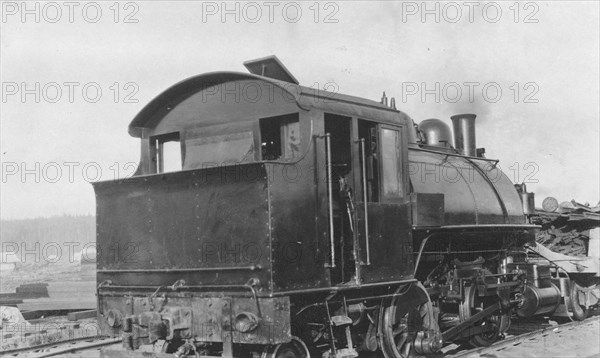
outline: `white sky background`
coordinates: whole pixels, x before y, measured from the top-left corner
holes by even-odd
[[[127,134],[127,125],[146,103],[174,83],[200,73],[223,70],[246,71],[241,62],[275,53],[304,86],[335,82],[338,92],[379,100],[384,89],[389,97],[396,97],[397,107],[418,121],[436,116],[450,124],[449,115],[466,112],[477,113],[477,147],[486,147],[488,157],[497,158],[511,179],[521,182],[533,173],[527,189],[535,191],[538,205],[549,194],[561,201],[574,199],[594,205],[599,201],[599,3],[595,1],[555,1],[532,3],[497,2],[487,6],[487,20],[482,14],[485,2],[476,2],[472,23],[469,18],[469,8],[458,1],[463,16],[457,23],[448,22],[456,17],[456,9],[440,2],[440,22],[431,13],[422,22],[421,13],[404,17],[416,2],[334,2],[318,4],[320,11],[315,24],[314,1],[298,2],[303,16],[294,24],[294,7],[288,7],[288,19],[281,14],[285,3],[277,2],[270,23],[267,6],[259,0],[263,15],[258,23],[247,22],[242,11],[239,24],[231,14],[222,23],[220,13],[203,18],[203,4],[194,2],[132,2],[136,7],[120,2],[118,23],[114,23],[114,1],[96,3],[103,11],[98,23],[89,23],[82,15],[83,2],[76,2],[72,24],[69,18],[69,7],[58,1],[63,14],[56,24],[47,21],[56,18],[55,8],[40,8],[40,22],[36,24],[34,15],[13,14],[12,4],[23,10],[20,2],[4,2],[1,32],[1,80],[3,87],[1,117],[1,157],[2,163],[1,218],[12,218],[95,213],[95,202],[92,186],[85,180],[97,178],[93,163],[98,163],[103,179],[114,178],[117,166],[121,177],[133,171],[126,164],[139,161],[139,142]],[[449,102],[457,97],[450,86],[438,104],[433,93],[421,98],[423,82],[431,90],[437,81],[441,88],[453,82],[460,84],[463,92],[457,103]],[[103,92],[98,102],[90,103],[80,92],[86,83],[97,83]],[[40,104],[31,93],[22,100],[20,92],[12,96],[11,82],[31,89],[40,82]],[[485,83],[498,83],[503,94],[495,104],[493,87],[484,98],[481,91]],[[136,84],[135,103],[125,103],[125,96],[135,87],[123,88],[127,82]],[[55,93],[48,83],[60,83],[63,94],[54,104]],[[478,82],[472,102],[464,82]],[[125,23],[123,18],[137,8],[136,23]],[[76,82],[73,103],[69,100],[67,82]],[[415,83],[421,88],[413,96],[405,92]],[[498,22],[493,23],[496,6],[503,10]],[[114,98],[116,81],[121,86],[116,104]],[[530,99],[538,103],[525,103],[526,97],[537,89]],[[94,8],[88,7],[89,20],[94,17]],[[521,88],[515,102],[515,82]],[[247,8],[248,17],[255,17],[254,9]],[[337,11],[329,18],[337,23],[324,22],[327,15]],[[46,84],[48,97],[41,90]],[[87,163],[87,175],[81,171]],[[69,178],[69,164],[74,172]],[[31,172],[23,176],[23,168]]]

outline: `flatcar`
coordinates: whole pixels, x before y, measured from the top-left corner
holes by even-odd
[[[523,246],[534,241],[536,227],[527,218],[533,210],[533,194],[513,184],[475,142],[475,114],[452,115],[453,132],[443,120],[429,119],[416,124],[408,115],[397,109],[394,99],[377,101],[302,86],[275,55],[243,63],[249,72],[214,72],[191,77],[170,87],[145,106],[129,125],[129,134],[141,141],[138,171],[130,178],[94,183],[97,206],[98,288],[98,320],[103,334],[122,337],[128,356],[150,351],[155,355],[282,358],[345,357],[382,353],[386,358],[410,357],[438,352],[445,342],[462,342],[477,346],[491,345],[507,331],[512,315],[530,316],[555,310],[562,292],[543,267],[525,262]]]

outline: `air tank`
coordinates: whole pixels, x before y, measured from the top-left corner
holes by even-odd
[[[463,155],[476,157],[476,148],[475,120],[476,116],[475,114],[459,114],[450,117],[453,123],[454,139],[454,146],[456,150]]]
[[[444,147],[448,147],[451,145],[452,137],[451,131],[449,126],[444,122],[438,119],[431,118],[420,122],[418,128],[424,137],[425,144],[431,146]]]

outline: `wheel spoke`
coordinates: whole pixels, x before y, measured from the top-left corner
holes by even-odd
[[[474,335],[469,338],[469,343],[474,347],[488,346],[496,341],[501,332],[499,321],[500,323],[502,319],[510,319],[507,317],[492,315],[494,316],[485,317],[474,325],[484,328],[483,332]],[[465,300],[461,305],[461,321],[467,320],[472,316],[485,309],[485,302],[482,301],[477,293],[477,289],[476,286],[467,286],[465,294]],[[504,322],[507,329],[508,322]]]
[[[427,298],[428,294],[422,285],[418,284],[413,287],[415,294],[424,296],[426,301],[415,302],[412,307],[406,307],[406,302],[397,297],[390,301],[385,303],[382,307],[378,329],[378,338],[381,350],[385,358],[406,358],[413,353],[413,345],[417,332],[425,330],[423,317],[428,317],[428,315],[433,315],[433,309]],[[404,292],[408,291],[403,288]]]
[[[404,324],[398,324],[398,325],[394,327],[392,331],[393,336],[395,336],[406,331],[407,330],[407,326]]]
[[[399,350],[397,351],[401,351],[407,341],[408,335],[407,333],[402,333],[404,334],[400,334],[398,339],[394,341],[396,341],[396,348]]]

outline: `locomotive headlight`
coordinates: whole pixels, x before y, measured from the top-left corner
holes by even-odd
[[[246,333],[255,330],[258,326],[260,320],[256,315],[250,312],[242,312],[237,315],[234,322],[234,328],[238,331],[242,333]]]

